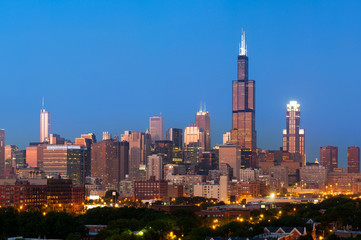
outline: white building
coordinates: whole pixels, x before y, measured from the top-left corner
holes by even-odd
[[[152,142],[153,143],[155,143],[155,141],[162,140],[164,140],[164,118],[160,116],[154,116],[149,118],[149,125]]]

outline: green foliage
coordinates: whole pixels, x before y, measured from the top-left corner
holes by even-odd
[[[251,237],[263,233],[264,226],[278,226],[307,227],[307,232],[311,232],[312,226],[305,223],[310,217],[322,224],[317,226],[317,231],[324,234],[325,239],[334,240],[341,240],[333,234],[328,236],[331,224],[340,227],[350,225],[354,228],[361,228],[361,205],[360,199],[353,199],[343,196],[330,198],[318,204],[288,204],[281,209],[256,210],[251,213],[254,218],[253,222],[243,221],[245,222],[234,221],[234,218],[223,218],[216,225],[215,229],[211,228],[213,219],[198,218],[194,212],[188,209],[178,209],[169,214],[151,209],[130,207],[116,208],[94,208],[81,215],[74,215],[63,212],[48,212],[45,216],[39,211],[35,209],[22,211],[12,208],[0,208],[0,240],[15,236],[22,236],[28,238],[53,238],[71,240],[80,240],[87,236],[85,225],[108,225],[107,229],[102,231],[96,236],[96,240],[117,240],[123,239],[127,240],[150,239],[169,239],[169,234],[171,230],[177,238],[183,235],[183,239],[204,239],[208,236],[237,237]],[[204,202],[203,207],[215,205],[215,202],[202,198],[179,198],[178,201],[185,203],[194,202],[198,204]],[[312,240],[310,235],[300,237],[300,240]],[[262,221],[259,221],[259,214],[263,214]],[[359,237],[353,240],[361,239]]]
[[[297,239],[299,240],[313,240],[313,238],[310,234],[306,234],[308,235],[301,236]]]

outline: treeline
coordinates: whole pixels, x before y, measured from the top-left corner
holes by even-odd
[[[49,212],[45,214],[39,211],[22,211],[12,208],[0,208],[0,235],[2,240],[10,237],[21,236],[27,238],[46,238],[75,240],[87,237],[88,233],[85,225],[108,225],[108,229],[100,231],[95,240],[140,239],[179,239],[203,239],[207,236],[240,237],[251,237],[263,232],[264,226],[306,226],[309,231],[313,228],[305,222],[310,218],[319,223],[318,232],[327,238],[338,239],[331,233],[332,225],[341,228],[348,225],[354,228],[361,228],[361,213],[360,200],[342,196],[330,198],[318,204],[290,204],[280,209],[256,210],[252,212],[250,217],[240,220],[225,218],[214,221],[214,219],[199,218],[191,210],[180,209],[169,214],[147,208],[124,207],[120,208],[94,208],[81,215],[75,215],[63,212]],[[310,236],[304,238],[309,239]]]

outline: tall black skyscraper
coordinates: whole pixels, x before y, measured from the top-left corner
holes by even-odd
[[[256,141],[255,118],[255,80],[248,80],[248,62],[247,51],[245,41],[245,33],[243,30],[242,35],[241,43],[240,45],[238,59],[238,79],[232,82],[232,120],[231,141],[234,145],[238,145],[244,147],[254,150],[257,146]]]

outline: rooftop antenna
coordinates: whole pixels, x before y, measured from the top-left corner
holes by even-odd
[[[245,39],[245,32],[242,28],[241,41],[239,44],[239,55],[244,56],[248,55],[247,54],[247,47]]]
[[[206,112],[206,102],[204,102],[204,112]]]
[[[44,95],[42,98],[42,109],[44,109]]]
[[[200,101],[200,107],[199,112],[202,112],[202,101]]]

